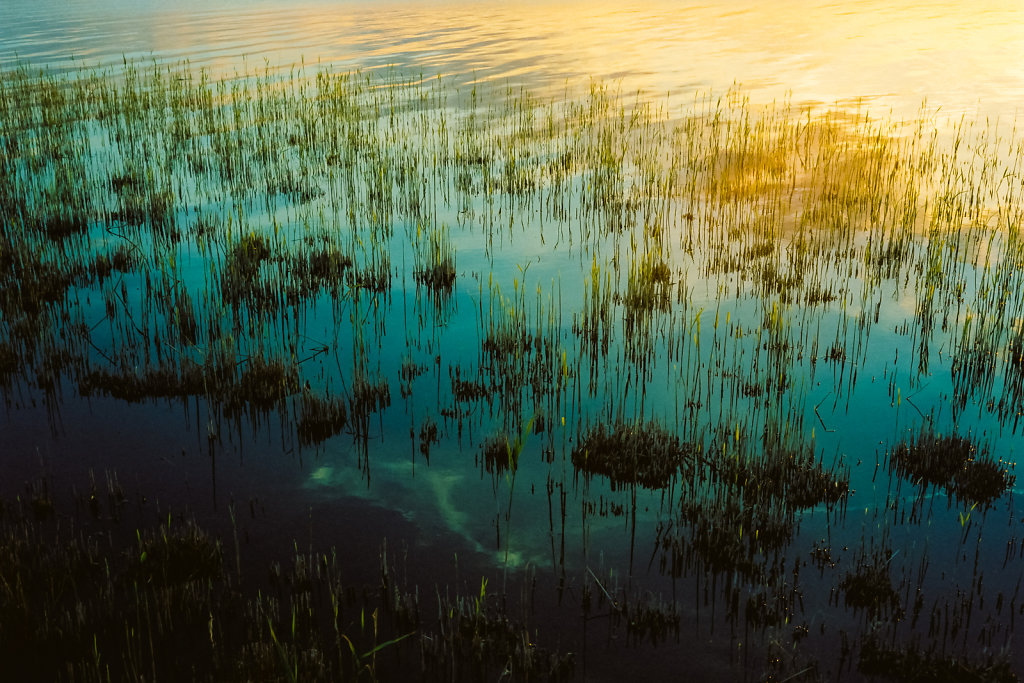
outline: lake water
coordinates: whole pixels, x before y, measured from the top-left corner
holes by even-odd
[[[956,117],[962,113],[1013,117],[1024,95],[1024,8],[1011,0],[976,2],[786,2],[562,2],[300,2],[75,2],[8,0],[0,10],[0,60],[8,64],[16,59],[58,67],[117,63],[122,59],[190,60],[192,64],[230,73],[247,61],[250,67],[319,62],[345,69],[374,69],[392,66],[429,75],[474,75],[481,80],[497,79],[556,91],[566,84],[589,78],[619,82],[625,92],[672,93],[687,98],[696,90],[723,92],[737,81],[759,102],[791,98],[796,102],[827,103],[864,99],[875,112],[892,108],[903,115],[914,115],[925,101]]]
[[[1013,122],[1024,93],[1024,7],[1015,2],[511,3],[487,2],[8,2],[0,8],[0,65],[42,67],[87,84],[68,97],[110,89],[112,109],[96,96],[63,123],[3,110],[6,157],[4,245],[5,294],[0,359],[10,348],[22,366],[3,369],[6,420],[0,424],[0,494],[10,500],[46,485],[59,494],[116,481],[144,521],[187,509],[224,539],[243,537],[241,555],[257,576],[301,546],[339,549],[352,584],[379,582],[381,542],[424,594],[476,589],[482,576],[523,602],[545,646],[575,653],[578,679],[669,678],[684,670],[706,680],[856,680],[870,672],[870,646],[907,665],[907,652],[977,663],[994,656],[1024,673],[1014,622],[1024,552],[1013,484],[989,497],[970,486],[977,462],[1016,476],[1024,403],[1021,148]],[[96,255],[120,249],[146,256],[111,276],[97,277]],[[60,293],[29,301],[54,267],[70,269]],[[343,430],[311,419],[333,399],[348,410]],[[939,452],[963,457],[950,468],[913,469]],[[277,359],[296,374],[262,379],[263,358]],[[451,281],[438,285],[429,266],[451,253]],[[67,228],[63,209],[83,209],[89,219]],[[675,619],[679,630],[643,630],[658,618]],[[623,453],[640,460],[626,472],[613,463]],[[180,385],[154,389],[168,367]],[[113,80],[87,81],[91,68],[106,69]],[[156,105],[138,105],[146,92],[167,95]],[[182,389],[197,368],[207,379]]]

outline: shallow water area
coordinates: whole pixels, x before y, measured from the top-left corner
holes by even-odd
[[[737,82],[759,103],[788,99],[811,104],[864,101],[876,112],[914,117],[925,100],[955,119],[962,113],[1013,119],[1024,94],[1024,39],[1016,29],[1024,19],[1018,2],[998,0],[971,5],[942,1],[829,3],[786,0],[758,3],[737,0],[721,3],[539,3],[403,1],[363,2],[308,1],[121,3],[115,0],[93,3],[13,0],[0,9],[0,61],[8,65],[20,60],[57,69],[119,64],[123,58],[172,62],[186,59],[219,75],[260,68],[266,63],[282,70],[305,61],[344,70],[394,68],[407,73],[526,85],[544,97],[586,78],[619,84],[624,93],[673,94],[687,98],[698,90],[721,94]]]

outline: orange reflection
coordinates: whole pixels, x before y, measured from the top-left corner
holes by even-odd
[[[695,89],[722,92],[737,81],[758,101],[779,100],[791,93],[795,102],[824,102],[860,98],[907,113],[915,113],[924,99],[951,112],[1013,113],[1024,92],[1024,5],[1014,0],[982,2],[858,0],[847,2],[804,2],[788,0],[682,3],[659,0],[644,2],[430,2],[402,1],[373,3],[315,0],[302,4],[279,2],[210,5],[191,3],[146,15],[118,16],[107,29],[137,34],[138,54],[181,59],[227,74],[240,69],[243,54],[250,69],[264,64],[325,63],[341,69],[395,67],[432,76],[457,74],[485,81],[506,79],[556,93],[568,81],[576,87],[590,78],[621,83],[622,91],[689,96]]]

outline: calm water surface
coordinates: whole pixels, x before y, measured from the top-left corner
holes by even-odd
[[[272,65],[321,62],[342,69],[394,67],[431,75],[455,75],[524,83],[542,91],[591,78],[617,82],[627,91],[690,96],[695,89],[722,92],[735,82],[741,83],[756,102],[791,97],[796,103],[865,100],[875,109],[914,114],[924,101],[956,116],[962,112],[1012,117],[1024,97],[1024,6],[1012,0],[953,2],[855,0],[851,2],[742,1],[706,2],[418,2],[276,1],[243,2],[182,0],[174,3],[62,0],[7,0],[0,9],[0,61],[8,64],[18,59],[56,68],[115,63],[127,58],[183,60],[221,72]]]

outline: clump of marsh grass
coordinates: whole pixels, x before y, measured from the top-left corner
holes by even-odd
[[[1018,329],[1007,345],[1007,355],[1008,363],[1017,374],[1024,372],[1024,329]]]
[[[626,625],[626,634],[631,643],[636,646],[648,642],[656,646],[665,642],[670,638],[679,638],[681,617],[675,603],[667,604],[648,595],[632,601],[626,600],[621,601],[619,612]]]
[[[78,386],[80,395],[104,395],[130,402],[139,402],[155,398],[180,398],[205,394],[208,386],[205,368],[187,359],[176,365],[168,362],[140,371],[112,371],[104,369],[94,369],[86,371],[79,379]]]
[[[148,226],[161,235],[167,236],[173,228],[172,223],[174,204],[171,192],[166,190],[139,190],[137,186],[125,185],[120,195],[120,207],[111,214],[111,219],[127,226]]]
[[[658,311],[668,311],[672,300],[672,271],[667,262],[653,254],[648,254],[631,263],[628,276],[626,293],[623,302],[630,320]]]
[[[132,247],[121,245],[96,255],[87,266],[88,275],[90,280],[94,280],[102,285],[105,280],[115,273],[126,273],[132,271],[139,265],[141,260]]]
[[[35,318],[45,310],[56,307],[64,301],[70,287],[83,279],[87,271],[85,265],[76,259],[62,258],[60,254],[38,249],[35,245],[22,241],[0,247],[0,266],[3,270],[0,274],[0,308],[8,319],[12,319],[22,314]]]
[[[360,265],[354,267],[348,271],[348,285],[355,290],[364,290],[373,294],[386,294],[390,288],[392,275],[390,265],[390,258],[386,252],[377,255]]]
[[[440,439],[437,424],[431,417],[426,417],[420,427],[419,434],[419,452],[429,461],[430,452],[432,445],[440,444]]]
[[[518,466],[518,460],[521,449],[514,448],[505,434],[501,434],[488,437],[481,446],[480,459],[485,470],[489,473],[502,474],[509,471],[515,472]]]
[[[151,531],[138,535],[138,546],[129,552],[130,559],[124,575],[127,579],[159,586],[166,586],[197,581],[210,581],[218,579],[223,571],[223,553],[219,542],[212,538],[193,521],[189,520],[182,524],[170,526],[163,525],[155,532]]]
[[[149,368],[114,371],[103,369],[90,369],[82,374],[78,382],[79,394],[84,395],[104,395],[131,402],[140,402],[156,398],[182,398],[190,396],[206,396],[233,412],[249,408],[264,411],[272,409],[299,390],[299,377],[297,367],[292,363],[256,354],[244,360],[240,372],[211,360],[201,365],[186,358],[177,362],[165,361]]]
[[[639,646],[647,642],[656,646],[672,638],[678,640],[680,634],[681,618],[677,603],[648,593],[617,586],[613,576],[600,577],[588,567],[586,581],[583,586],[582,605],[585,616],[592,619],[597,617],[596,610],[605,609],[612,625],[616,627],[624,625],[627,639],[632,646]]]
[[[987,506],[1000,497],[1013,485],[1015,477],[1010,471],[1010,464],[992,458],[987,445],[980,443],[969,436],[936,434],[929,428],[923,428],[915,438],[900,443],[892,451],[889,458],[889,466],[891,470],[920,486],[922,491],[931,486],[945,489],[953,498],[972,504]]]
[[[415,259],[414,279],[435,293],[451,293],[456,278],[455,251],[451,244],[446,225],[438,229],[428,229],[423,239],[420,226],[417,230],[422,235],[417,249]]]
[[[693,447],[684,443],[674,434],[657,424],[640,422],[632,423],[620,422],[611,426],[601,423],[580,436],[571,454],[572,462],[576,469],[589,475],[596,474],[606,476],[614,485],[638,485],[653,489],[665,488],[680,470],[692,464]]]
[[[61,212],[35,217],[29,220],[25,228],[42,233],[51,240],[66,240],[73,237],[79,237],[85,235],[89,229],[89,221],[83,216],[79,214]]]
[[[223,265],[221,280],[221,294],[226,301],[234,303],[247,301],[251,302],[261,300],[259,287],[261,280],[260,275],[261,265],[272,257],[272,246],[267,238],[257,233],[249,233],[231,244]]]
[[[726,455],[727,451],[716,461],[716,475],[725,482],[742,490],[746,502],[767,503],[775,499],[788,509],[795,510],[808,508],[821,504],[831,506],[845,498],[849,491],[849,472],[844,470],[837,464],[827,470],[821,459],[815,457],[812,449],[795,444],[787,444],[776,438],[766,436],[762,448],[755,454],[740,452]]]
[[[341,432],[347,424],[347,413],[344,401],[336,397],[322,397],[307,389],[302,392],[300,407],[300,414],[297,426],[297,432],[300,443],[304,445],[310,445],[319,443]]]
[[[697,569],[716,574],[737,574],[750,581],[764,581],[766,568],[765,556],[785,546],[793,536],[794,526],[793,517],[780,504],[748,504],[735,491],[722,485],[692,485],[679,506],[677,519],[660,525],[658,533],[662,572],[676,577]]]
[[[873,618],[883,615],[893,615],[898,618],[902,610],[898,594],[890,578],[889,565],[895,553],[875,552],[870,557],[864,556],[854,570],[847,572],[839,586],[843,593],[843,598],[846,606],[858,610],[864,610]]]
[[[353,415],[362,416],[377,412],[391,405],[390,386],[386,379],[382,377],[374,381],[359,375],[353,382],[350,404]]]
[[[978,661],[943,653],[933,646],[923,649],[914,645],[899,645],[885,642],[877,634],[870,634],[861,642],[857,669],[863,675],[910,683],[942,682],[957,683],[1015,683],[1020,680],[1008,657],[988,652]]]
[[[258,354],[248,358],[228,396],[228,406],[236,408],[248,406],[267,411],[279,404],[283,399],[299,391],[299,379],[298,370],[295,364],[281,359],[268,358]]]
[[[462,370],[459,366],[449,367],[449,376],[451,384],[451,390],[452,398],[457,402],[472,402],[489,399],[490,393],[484,383],[477,379],[464,379],[462,375]]]
[[[344,282],[346,272],[353,266],[353,258],[330,239],[324,238],[319,245],[315,243],[293,255],[288,261],[287,269],[300,294],[300,299],[314,294],[321,288],[336,293]]]
[[[407,398],[413,395],[413,384],[418,377],[427,371],[427,367],[416,363],[410,355],[404,355],[402,359],[402,364],[399,371],[400,387],[400,393],[403,398]]]

